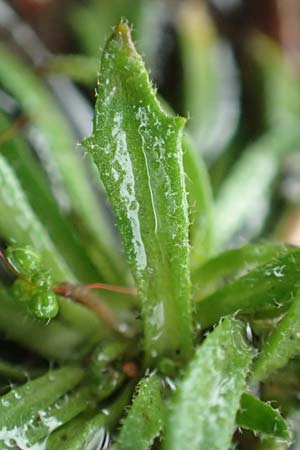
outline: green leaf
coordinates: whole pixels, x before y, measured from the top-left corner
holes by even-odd
[[[240,407],[236,420],[238,426],[275,437],[287,441],[291,441],[291,433],[290,428],[286,420],[281,415],[279,411],[272,408],[269,404],[265,403],[248,393],[244,393],[241,398]]]
[[[186,175],[186,186],[188,197],[190,225],[189,234],[190,232],[191,258],[191,267],[195,268],[207,260],[213,254],[215,246],[213,198],[207,171],[201,157],[200,153],[197,154],[196,150],[192,141],[186,133],[183,139],[183,162]]]
[[[10,433],[16,433],[11,439],[16,439],[23,434],[32,420],[38,415],[39,411],[45,409],[68,391],[75,387],[81,380],[83,376],[83,372],[79,367],[72,366],[55,370],[51,370],[44,375],[32,381],[28,382],[22,386],[12,390],[7,394],[1,397],[0,404],[0,426],[1,432],[0,439],[4,441],[10,437]]]
[[[43,408],[42,415],[40,412],[35,420],[31,421],[30,426],[26,433],[26,437],[31,446],[33,445],[47,436],[56,429],[61,427],[86,410],[91,402],[91,393],[88,387],[84,386],[84,387],[79,388],[69,394],[65,395],[47,408]]]
[[[125,278],[122,274],[121,258],[117,259],[113,245],[112,233],[99,209],[99,202],[88,180],[88,173],[86,173],[84,165],[77,152],[75,139],[67,122],[44,85],[34,74],[30,69],[5,48],[1,42],[0,49],[0,83],[15,96],[20,103],[23,112],[40,133],[44,143],[38,146],[38,150],[42,152],[41,160],[45,162],[44,166],[51,182],[55,179],[53,189],[55,193],[60,188],[57,199],[68,213],[80,233],[85,246],[94,262],[103,274],[107,282],[116,283]]]
[[[112,404],[108,405],[99,413],[95,415],[90,413],[84,414],[74,419],[70,422],[53,433],[50,437],[46,446],[46,450],[79,450],[93,448],[99,448],[100,443],[106,442],[107,446],[108,431],[115,426],[121,415],[125,406],[128,402],[131,390],[129,387],[122,392],[119,396]]]
[[[37,369],[36,370],[12,363],[8,361],[1,358],[0,359],[0,375],[1,379],[5,379],[9,381],[24,382],[29,379],[28,378],[28,377],[32,378],[37,375],[40,371]]]
[[[221,248],[228,244],[245,225],[251,229],[249,231],[251,236],[257,234],[260,230],[270,206],[272,190],[272,186],[278,175],[284,157],[298,146],[300,141],[300,135],[298,127],[290,126],[291,127],[277,128],[272,130],[259,139],[256,143],[252,144],[246,149],[241,157],[235,164],[229,175],[222,185],[216,200],[216,209],[215,213],[217,246]],[[252,220],[255,216],[256,221]]]
[[[244,336],[244,327],[242,323],[234,319],[227,318],[217,326],[198,349],[186,372],[184,377],[178,388],[166,433],[165,450],[223,450],[229,448],[234,428],[236,414],[239,407],[240,398],[246,383],[246,378],[252,358],[252,352]]]
[[[237,127],[240,109],[239,104],[239,84],[230,47],[225,42],[221,42],[218,36],[217,31],[204,3],[196,2],[182,3],[177,23],[178,35],[182,61],[183,79],[183,96],[185,113],[190,115],[188,126],[197,146],[208,160],[215,159],[221,151],[225,150]]]
[[[47,72],[45,73],[63,74],[75,81],[86,85],[90,87],[95,85],[97,79],[97,75],[99,66],[99,59],[95,57],[91,56],[82,55],[74,54],[54,55],[49,58],[43,68]]]
[[[141,380],[137,388],[137,392],[127,416],[124,420],[122,426],[117,442],[119,450],[148,450],[151,446],[156,437],[158,437],[164,425],[165,417],[165,404],[162,398],[161,391],[161,380],[157,375],[154,374]]]
[[[59,318],[54,320],[47,324],[45,322],[36,320],[29,316],[25,305],[21,302],[17,302],[12,298],[4,287],[0,284],[0,303],[1,307],[0,322],[0,328],[6,337],[35,352],[51,360],[59,360],[61,361],[78,359],[84,355],[90,350],[92,345],[105,335],[103,328],[99,326],[99,322],[93,314],[79,305],[68,303],[61,304],[61,312]]]
[[[300,250],[294,249],[278,257],[273,259],[269,262],[260,266],[201,300],[195,307],[195,320],[203,329],[216,323],[221,317],[239,312],[241,314],[248,316],[274,317],[280,315],[282,311],[288,308],[299,285],[300,261]]]
[[[289,247],[283,245],[267,244],[255,245],[251,244],[243,247],[226,251],[212,258],[192,273],[192,280],[194,295],[197,301],[221,287],[233,279],[238,278],[254,268],[267,262],[273,258],[282,255],[288,251]]]
[[[55,245],[75,274],[81,281],[88,282],[92,282],[96,280],[99,275],[97,271],[88,259],[84,246],[80,244],[78,237],[74,229],[61,212],[54,198],[51,194],[47,181],[43,172],[31,153],[26,141],[16,134],[0,143],[0,153],[7,161],[14,171],[28,199],[32,208],[42,223],[47,229]],[[12,123],[2,114],[0,114],[0,135],[8,131],[12,127]]]
[[[300,290],[298,290],[295,295],[291,306],[286,314],[263,345],[260,353],[254,365],[254,378],[258,380],[264,380],[273,372],[285,366],[289,360],[300,353]]]
[[[144,322],[146,359],[149,360],[165,354],[185,359],[190,355],[192,341],[189,273],[188,216],[181,148],[182,131],[185,121],[179,117],[168,117],[158,103],[151,85],[141,57],[137,53],[130,36],[130,31],[126,23],[121,23],[115,30],[103,53],[99,83],[100,87],[97,100],[93,136],[83,143],[91,153],[97,166],[114,211],[132,272],[143,300],[142,306]]]
[[[56,282],[70,281],[75,280],[71,272],[53,244],[46,230],[40,222],[29,204],[25,194],[21,187],[17,178],[5,159],[0,154],[0,231],[1,237],[9,241],[13,240],[21,245],[30,244],[41,257],[44,263],[51,271]]]

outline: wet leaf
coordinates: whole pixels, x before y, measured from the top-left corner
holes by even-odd
[[[244,327],[241,322],[234,319],[224,319],[205,340],[196,353],[187,369],[186,373],[178,388],[166,433],[165,450],[223,450],[229,447],[234,430],[235,418],[238,409],[241,396],[246,382],[246,378],[252,358],[252,351],[244,336]]]
[[[217,322],[222,317],[230,314],[239,313],[249,317],[275,317],[279,315],[288,308],[299,285],[300,259],[300,251],[297,249],[292,249],[281,256],[273,259],[269,262],[262,265],[251,271],[245,275],[233,281],[197,303],[195,307],[195,317],[198,324],[205,328]]]
[[[27,197],[31,207],[42,223],[46,227],[54,243],[59,251],[64,257],[72,270],[79,279],[83,281],[90,282],[94,281],[99,275],[87,257],[84,247],[80,242],[72,226],[61,212],[49,188],[45,175],[32,154],[26,142],[21,136],[14,135],[0,143],[0,152],[14,171]],[[0,114],[0,134],[7,132],[12,127],[12,123],[2,114]]]
[[[207,262],[192,273],[192,280],[194,295],[197,301],[213,292],[235,278],[238,278],[257,267],[271,260],[272,258],[280,256],[288,251],[290,247],[282,245],[266,244],[257,245],[249,244],[249,245],[235,249],[228,250],[208,260]]]
[[[299,290],[294,294],[293,302],[286,314],[263,345],[260,353],[254,365],[254,378],[258,380],[264,380],[273,372],[285,366],[289,360],[300,353],[300,292]]]
[[[137,388],[136,395],[130,408],[127,416],[124,420],[122,426],[117,442],[117,445],[120,450],[148,450],[154,442],[155,438],[159,436],[164,425],[165,415],[165,404],[162,398],[161,391],[161,380],[157,375],[154,374],[141,380]]]
[[[109,442],[109,430],[114,427],[122,414],[125,406],[128,402],[131,389],[130,387],[125,389],[113,403],[106,406],[97,414],[93,411],[82,415],[76,418],[52,434],[47,442],[46,450],[72,450],[93,449],[94,447],[99,448],[108,448]]]
[[[120,272],[121,257],[117,261],[117,255],[112,245],[113,240],[110,228],[106,224],[104,214],[100,213],[98,201],[88,181],[88,177],[82,159],[76,150],[76,142],[68,123],[43,83],[34,75],[31,70],[1,44],[0,49],[0,83],[19,101],[24,114],[29,118],[32,125],[37,128],[32,132],[39,135],[38,149],[41,153],[40,158],[44,165],[45,170],[52,185],[53,192],[57,193],[56,198],[62,208],[74,222],[91,257],[98,266],[108,282],[115,283],[124,278]]]
[[[279,411],[273,408],[268,404],[263,402],[249,393],[244,393],[241,398],[240,407],[236,420],[238,426],[268,435],[271,435],[277,438],[287,441],[291,441],[291,432],[288,423],[281,415]]]
[[[137,53],[130,36],[130,31],[126,23],[121,23],[116,29],[104,50],[99,81],[99,91],[96,106],[93,136],[83,143],[91,153],[97,166],[114,211],[129,263],[137,285],[143,299],[142,307],[145,327],[145,348],[148,361],[165,354],[186,359],[190,354],[192,341],[189,273],[188,216],[181,148],[182,132],[185,121],[179,117],[168,117],[157,102],[141,57]]]
[[[31,207],[13,171],[5,159],[0,154],[0,231],[1,237],[9,241],[13,240],[21,245],[30,244],[41,257],[43,261],[51,271],[56,282],[70,280],[74,280],[74,277],[52,242],[47,231],[40,222]]]
[[[79,383],[83,376],[83,371],[79,368],[70,366],[63,368],[49,371],[44,375],[32,381],[29,381],[22,386],[14,389],[7,394],[1,397],[0,404],[0,440],[4,440],[9,439],[11,433],[11,438],[15,440],[24,436],[29,424],[38,414],[42,410],[46,408],[68,391],[75,387]]]

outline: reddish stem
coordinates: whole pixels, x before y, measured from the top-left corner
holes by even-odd
[[[105,290],[119,293],[124,294],[131,295],[135,296],[138,295],[138,291],[136,289],[118,286],[102,283],[95,283],[91,284],[85,285],[86,288],[91,289],[101,289]]]

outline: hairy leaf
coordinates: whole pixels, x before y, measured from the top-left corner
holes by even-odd
[[[192,280],[195,298],[198,300],[210,294],[231,280],[239,277],[270,260],[287,252],[289,247],[282,245],[267,244],[257,245],[251,244],[243,247],[226,251],[212,258],[192,273]]]
[[[0,440],[9,439],[10,433],[22,434],[30,423],[40,411],[46,408],[79,383],[83,376],[83,371],[79,368],[70,366],[48,372],[44,375],[32,381],[27,382],[25,385],[14,389],[7,394],[1,397],[0,406]],[[11,439],[18,439],[17,435]]]
[[[46,446],[46,450],[72,450],[93,449],[94,447],[99,448],[107,448],[109,443],[109,430],[114,427],[122,414],[124,408],[129,399],[130,388],[126,388],[112,404],[106,406],[102,411],[97,414],[91,413],[84,414],[73,420],[53,433],[50,437]]]
[[[244,389],[246,378],[252,358],[252,352],[244,336],[244,327],[241,322],[234,319],[226,319],[219,324],[198,349],[188,368],[186,373],[179,387],[169,421],[166,435],[165,450],[223,450],[229,447],[234,428],[236,414],[239,407],[240,398]]]
[[[296,249],[288,252],[279,257],[273,259],[269,262],[262,265],[213,293],[196,304],[195,311],[196,321],[204,328],[216,323],[221,317],[238,312],[248,316],[257,316],[272,317],[280,315],[282,311],[288,308],[299,285],[300,261],[300,251]]]
[[[215,245],[214,224],[214,218],[213,201],[208,174],[200,155],[196,152],[193,141],[185,134],[183,140],[183,162],[186,175],[186,186],[188,197],[190,224],[189,232],[190,234],[191,256],[191,268],[196,267],[203,263],[213,254]]]
[[[248,393],[244,393],[241,398],[240,407],[236,420],[238,426],[275,437],[283,440],[290,441],[291,439],[291,434],[289,426],[286,420],[281,415],[279,411],[272,408],[269,404],[265,403]]]
[[[99,81],[100,86],[96,106],[93,135],[84,143],[93,156],[113,208],[131,269],[143,299],[143,312],[145,328],[145,342],[146,356],[148,360],[164,354],[186,358],[190,355],[192,342],[190,297],[188,245],[188,214],[184,180],[181,142],[184,119],[177,117],[168,117],[157,102],[141,57],[137,53],[130,36],[130,29],[122,22],[116,29],[104,50]]]
[[[285,316],[267,339],[263,346],[254,366],[254,378],[258,380],[264,380],[273,372],[285,366],[289,360],[300,353],[300,291],[298,290],[295,295],[293,302]]]
[[[42,414],[40,413],[31,423],[26,433],[26,437],[31,446],[49,435],[49,433],[71,421],[74,418],[87,409],[91,400],[91,393],[88,387],[84,386],[70,393],[65,395],[52,404],[47,408],[43,408]]]
[[[137,388],[137,393],[134,399],[127,416],[124,421],[117,442],[119,450],[148,450],[151,446],[155,438],[159,436],[164,424],[165,414],[165,405],[161,395],[161,380],[157,375],[153,374],[151,376],[143,379],[139,384]]]

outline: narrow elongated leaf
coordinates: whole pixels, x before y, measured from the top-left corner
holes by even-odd
[[[300,81],[298,72],[293,70],[287,59],[285,58],[285,54],[277,43],[265,34],[255,34],[249,42],[251,55],[258,67],[264,84],[263,88],[265,91],[264,99],[265,103],[266,117],[269,125],[273,127],[281,126],[293,122],[297,126],[300,111],[299,108],[300,102],[299,89]]]
[[[0,83],[15,96],[20,103],[23,111],[40,133],[38,149],[42,152],[41,160],[46,162],[44,166],[49,176],[50,181],[54,179],[53,191],[57,192],[59,181],[62,187],[57,195],[57,199],[68,213],[79,231],[87,249],[91,257],[98,266],[108,282],[117,283],[124,278],[120,269],[121,258],[117,259],[113,245],[111,231],[105,221],[104,215],[99,212],[99,203],[87,179],[87,173],[85,173],[84,165],[76,151],[76,144],[70,128],[64,117],[47,90],[29,68],[19,60],[1,44],[0,49]]]
[[[77,55],[64,54],[66,55],[54,55],[49,58],[44,68],[47,73],[62,74],[66,75],[72,79],[78,82],[86,85],[90,87],[95,85],[97,79],[97,75],[99,66],[99,61],[98,57],[88,56],[75,54]]]
[[[234,430],[235,418],[252,358],[252,352],[244,336],[244,327],[241,322],[234,319],[226,319],[215,328],[198,349],[188,368],[184,378],[178,388],[177,398],[175,396],[174,408],[171,412],[166,435],[165,450],[223,450],[229,448],[232,435]]]
[[[299,284],[300,264],[300,250],[292,250],[279,257],[275,258],[225,286],[202,300],[196,305],[195,310],[196,321],[204,328],[214,324],[223,316],[238,312],[245,315],[251,316],[272,317],[280,315],[282,311],[286,310],[291,302]]]
[[[186,175],[186,186],[188,197],[190,224],[189,234],[190,232],[191,257],[191,267],[195,268],[204,262],[213,254],[215,245],[213,198],[207,171],[200,155],[196,152],[192,140],[185,134],[183,141],[183,162]]]
[[[279,172],[284,155],[285,156],[299,146],[300,138],[300,134],[297,127],[292,126],[281,129],[274,129],[270,131],[255,143],[249,146],[235,165],[230,174],[223,184],[216,200],[216,209],[215,213],[217,245],[220,248],[224,247],[245,226],[249,228],[249,232],[251,236],[257,234],[263,224],[270,205],[271,197],[271,188]],[[255,222],[252,217],[256,218]]]
[[[46,446],[46,450],[78,450],[100,448],[108,448],[109,442],[109,430],[116,425],[116,423],[122,414],[124,408],[128,401],[131,390],[130,387],[125,389],[114,402],[106,407],[99,414],[88,413],[80,416],[59,429],[50,436]]]
[[[0,154],[0,231],[1,237],[9,241],[13,240],[21,245],[26,244],[30,244],[42,258],[44,265],[51,270],[54,278],[57,281],[75,280],[71,272],[53,244],[46,230],[42,225],[30,206],[25,194],[20,185],[13,171],[4,158]]]
[[[154,374],[149,377],[144,379],[139,383],[136,396],[126,418],[123,423],[117,443],[119,450],[148,450],[151,446],[155,438],[158,437],[163,427],[165,418],[165,405],[161,395],[161,379]]]
[[[68,264],[81,281],[91,282],[97,279],[98,273],[93,266],[87,257],[84,246],[79,243],[78,236],[75,236],[74,229],[63,216],[49,189],[47,182],[43,173],[30,151],[25,141],[19,136],[11,136],[10,138],[0,143],[0,154],[2,154],[14,171],[28,199],[32,208],[49,232],[54,243],[65,258]],[[12,125],[4,115],[0,113],[0,134],[7,132]]]
[[[20,365],[17,365],[10,362],[1,358],[0,361],[0,377],[6,379],[10,381],[24,382],[30,377],[36,376],[39,372],[39,370],[29,369]]]
[[[178,22],[178,32],[180,48],[183,62],[183,82],[184,89],[183,93],[185,110],[186,114],[190,114],[189,127],[198,147],[208,160],[213,160],[225,149],[236,130],[240,111],[239,104],[239,84],[231,48],[224,42],[220,41],[213,23],[208,13],[206,4],[198,2],[183,3]]]
[[[35,352],[49,359],[60,360],[75,360],[81,357],[89,351],[92,345],[105,335],[105,331],[95,316],[87,310],[80,306],[70,303],[60,303],[61,311],[59,317],[47,324],[42,321],[38,321],[29,316],[26,307],[23,302],[17,302],[12,299],[5,288],[0,284],[0,328],[6,337]]]
[[[122,22],[115,30],[104,51],[99,82],[100,87],[96,107],[93,136],[84,143],[93,156],[113,208],[122,237],[128,260],[143,300],[143,312],[145,327],[145,342],[146,356],[148,360],[162,354],[175,355],[187,358],[191,351],[191,320],[188,245],[188,214],[183,171],[181,142],[184,119],[177,117],[168,117],[157,102],[142,60],[136,51],[130,36],[130,29]]]
[[[26,433],[26,437],[31,446],[33,445],[47,436],[56,429],[64,425],[70,421],[88,408],[89,404],[91,401],[91,393],[89,388],[85,386],[65,395],[46,409],[43,407],[42,414],[40,411],[37,418],[31,422],[29,427]]]
[[[291,439],[291,432],[288,423],[281,415],[279,411],[272,408],[269,404],[265,403],[248,393],[244,393],[241,398],[240,407],[236,420],[238,426],[275,437],[283,440],[290,441]]]
[[[266,379],[271,373],[285,366],[287,361],[300,353],[300,291],[298,290],[295,295],[293,302],[287,313],[268,338],[264,344],[254,366],[254,375],[255,379],[262,380]]]
[[[192,273],[192,281],[194,292],[194,297],[198,300],[210,294],[218,288],[229,282],[229,280],[237,278],[272,259],[286,253],[290,248],[286,246],[270,244],[258,245],[251,244],[240,248],[229,250],[216,256],[200,267]]]
[[[32,420],[35,418],[39,411],[46,408],[79,383],[83,376],[83,372],[80,368],[74,367],[66,367],[52,371],[32,381],[27,382],[26,384],[13,390],[7,394],[1,397],[0,406],[0,440],[5,440],[10,438],[10,432],[17,434],[11,438],[16,440],[19,434],[23,434]]]

